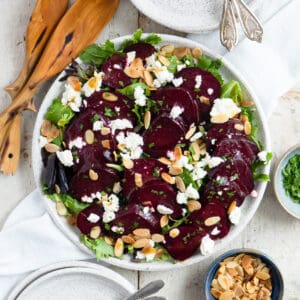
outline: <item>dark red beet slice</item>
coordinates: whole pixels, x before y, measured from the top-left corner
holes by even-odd
[[[209,113],[212,104],[214,99],[219,98],[221,93],[221,87],[219,81],[209,72],[201,69],[197,67],[189,67],[182,70],[175,75],[176,78],[183,77],[183,83],[181,87],[189,90],[196,101],[200,113],[201,119],[205,119],[209,117],[208,113]],[[202,82],[199,90],[194,88],[196,83],[195,79],[199,74],[202,78]],[[207,97],[210,101],[210,106],[200,101],[200,96]]]
[[[150,205],[156,209],[158,205],[163,205],[173,210],[173,213],[170,215],[174,218],[180,218],[182,214],[182,207],[176,203],[176,198],[177,194],[174,188],[169,184],[163,181],[158,179],[159,180],[153,180],[147,183],[139,189],[133,192],[128,200],[132,203],[137,203],[147,205],[152,204]]]
[[[102,66],[102,71],[104,72],[103,83],[108,86],[114,88],[122,88],[132,83],[132,79],[125,74],[124,69],[126,67],[127,59],[125,54],[115,54],[105,62]]]
[[[124,173],[124,178],[125,182],[123,184],[123,192],[127,199],[129,199],[132,192],[137,189],[135,182],[135,174],[137,173],[141,174],[142,178],[143,185],[152,180],[156,180],[160,178],[160,174],[167,171],[167,167],[154,158],[145,158],[141,159],[138,159],[134,160],[134,165],[132,169],[126,169]]]
[[[185,131],[186,129],[180,120],[180,118],[174,119],[171,118],[167,115],[163,115],[155,119],[152,124],[150,128],[144,132],[144,151],[153,157],[158,157],[165,156],[168,151],[173,151],[174,147],[181,142],[184,138]]]
[[[213,125],[207,132],[206,139],[206,143],[207,149],[209,149],[214,148],[214,147],[221,139],[228,138],[234,138],[237,136],[245,136],[244,131],[240,131],[235,128],[235,125],[238,124],[242,125],[243,123],[239,120],[232,119],[227,122],[222,124],[213,124]]]
[[[90,180],[89,175],[90,165],[85,165],[73,175],[70,181],[70,194],[75,198],[80,201],[83,196],[89,196],[94,193],[105,191],[109,192],[113,187],[114,183],[120,181],[119,174],[114,170],[110,168],[104,166],[100,164],[96,164],[92,166],[94,171],[98,173],[98,180]]]
[[[129,46],[124,49],[124,52],[128,52],[135,51],[136,53],[136,57],[138,57],[142,59],[146,59],[145,58],[150,56],[155,52],[155,48],[151,44],[145,43],[137,43]]]
[[[125,96],[121,94],[114,91],[99,91],[101,92],[96,92],[86,99],[88,109],[91,108],[96,110],[98,114],[100,114],[102,118],[108,121],[115,119],[129,119],[134,125],[136,122],[136,118],[133,113],[132,110],[134,102]],[[104,93],[110,93],[117,97],[117,101],[108,101],[103,98]],[[109,108],[109,114],[107,111]]]
[[[225,237],[228,233],[230,229],[230,223],[228,219],[226,210],[220,205],[213,203],[205,205],[201,210],[199,210],[194,212],[189,216],[189,220],[190,220],[192,225],[198,227],[196,228],[201,227],[203,228],[205,232],[209,233],[211,238],[214,239]],[[220,221],[218,223],[211,226],[206,226],[205,224],[205,220],[211,217],[220,217]],[[214,228],[216,228],[220,231],[219,233],[214,235],[212,234],[211,233]]]
[[[161,231],[159,218],[158,214],[150,210],[146,212],[144,211],[145,206],[139,204],[131,203],[120,210],[116,213],[116,217],[110,224],[112,229],[113,226],[122,227],[124,228],[124,232],[121,234],[127,234],[132,233],[133,230],[137,228],[145,228],[149,229],[152,233],[156,233]],[[112,231],[112,234],[115,235],[117,234]]]
[[[164,246],[172,257],[177,260],[181,261],[186,259],[192,256],[196,251],[199,247],[201,242],[202,237],[206,234],[204,230],[201,227],[197,228],[195,227],[197,226],[186,225],[178,227],[180,231],[179,235],[175,238],[170,237],[168,231],[165,235],[166,242]]]
[[[227,138],[223,139],[217,143],[215,151],[213,153],[214,156],[226,157],[231,158],[238,157],[238,158],[242,157],[249,166],[256,158],[256,156],[259,150],[258,149],[255,143],[254,143],[246,138],[242,137],[234,137],[236,138],[232,139]]]
[[[92,204],[80,212],[77,217],[77,226],[82,233],[86,235],[89,235],[91,230],[94,226],[102,226],[101,230],[103,228],[102,218],[104,210],[103,207],[98,204]],[[96,215],[100,218],[98,222],[94,223],[90,222],[88,219],[90,215],[92,213]]]
[[[178,106],[184,109],[184,110],[181,116],[189,126],[193,123],[198,124],[199,120],[198,109],[197,105],[195,101],[187,90],[180,88],[165,87],[167,88],[161,88],[156,91],[152,92],[151,99],[157,101],[163,101],[161,108],[166,111],[170,112],[174,106]],[[152,112],[155,114],[155,111]]]

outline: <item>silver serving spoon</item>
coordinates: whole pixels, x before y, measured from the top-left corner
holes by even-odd
[[[256,16],[254,15],[248,7],[243,0],[231,0],[235,8],[243,30],[245,34],[249,39],[254,41],[261,42],[262,40],[263,32],[263,28],[260,22]]]
[[[220,37],[222,45],[224,45],[230,52],[238,42],[238,36],[236,26],[236,20],[231,0],[225,0],[224,2],[223,15],[221,23],[220,32]]]
[[[157,292],[158,291],[164,286],[164,281],[160,280],[156,280],[149,283],[127,298],[124,300],[135,300],[142,299]],[[151,297],[146,299],[150,300],[162,300],[165,298],[161,297]]]

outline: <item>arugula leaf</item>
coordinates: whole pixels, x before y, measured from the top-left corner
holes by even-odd
[[[108,40],[103,44],[99,45],[95,44],[93,44],[89,46],[80,53],[80,58],[82,62],[88,65],[94,65],[98,66],[102,64],[110,57],[114,54],[119,52],[115,49],[115,47],[114,43],[109,40]]]
[[[254,180],[263,181],[270,181],[270,179],[269,175],[265,174],[259,172],[259,170],[270,162],[273,156],[274,155],[270,152],[268,152],[266,156],[266,161],[262,161],[258,159],[253,162],[251,166],[252,172],[253,172],[253,176]]]
[[[57,98],[58,99],[54,99],[52,104],[48,109],[45,115],[45,119],[49,120],[50,121],[56,125],[60,127],[63,127],[68,124],[75,115],[75,113],[69,106],[65,106],[61,103],[61,99]]]
[[[253,174],[253,176],[254,180],[261,181],[268,181],[266,182],[270,181],[270,179],[269,175],[265,174],[262,174],[257,173]]]
[[[184,64],[174,55],[167,57],[170,63],[167,67],[168,71],[172,73],[176,73],[177,71],[177,65],[179,65]]]
[[[230,80],[230,81],[222,85],[221,96],[221,98],[230,98],[236,103],[243,101],[243,96],[240,84],[236,81],[234,80]]]
[[[203,55],[198,59],[197,66],[202,69],[210,72],[213,76],[217,78],[221,85],[223,85],[223,81],[224,83],[222,76],[219,71],[219,69],[222,65],[222,61],[220,59],[214,60],[213,60],[207,56]]]
[[[130,99],[134,99],[134,96],[135,88],[139,86],[143,89],[146,96],[148,96],[150,95],[150,91],[149,88],[146,84],[141,82],[136,82],[138,83],[133,83],[121,89],[117,89],[118,92],[130,98]]]
[[[165,248],[160,245],[158,245],[154,247],[158,250],[162,249],[163,250],[162,255],[158,256],[160,257],[155,257],[153,261],[166,261],[174,263],[176,263],[176,261],[168,252]]]
[[[189,55],[185,55],[182,59],[183,64],[184,63],[189,67],[194,67],[195,65],[194,59],[193,57]]]
[[[188,187],[191,183],[193,187],[194,188],[198,190],[199,188],[198,184],[193,180],[191,175],[190,171],[186,170],[188,169],[183,168],[183,172],[179,175],[182,179],[184,182],[186,187]]]
[[[106,243],[103,237],[101,237],[97,239],[91,239],[86,236],[87,235],[82,235],[81,240],[83,243],[84,244],[96,254],[96,257],[98,261],[105,258],[112,257],[114,256],[114,250],[113,246]]]

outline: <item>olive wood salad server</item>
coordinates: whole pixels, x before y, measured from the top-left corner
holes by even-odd
[[[67,9],[69,0],[38,0],[34,9],[27,27],[25,42],[26,40],[25,56],[22,68],[16,80],[5,88],[13,100],[24,85],[32,72],[51,34],[59,21]],[[9,129],[5,135],[2,148],[0,150],[0,170],[5,174],[15,173],[18,163],[20,154],[21,134],[21,116],[19,113],[11,123]]]
[[[0,115],[0,145],[7,148],[7,145],[3,145],[4,138],[7,136],[6,132],[10,130],[9,126],[16,116],[26,109],[36,111],[33,101],[34,94],[41,84],[60,72],[74,59],[78,56],[81,51],[95,40],[103,28],[109,21],[114,14],[118,6],[119,0],[77,0],[65,14],[54,31],[34,71],[20,92],[13,101]],[[9,155],[9,160],[15,160],[14,156]]]

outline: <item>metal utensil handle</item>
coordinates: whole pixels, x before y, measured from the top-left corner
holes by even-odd
[[[236,26],[236,21],[234,13],[232,4],[230,0],[225,0],[224,3],[223,15],[221,23],[220,34],[221,43],[226,47],[229,51],[232,50],[237,43],[238,42],[238,38]]]
[[[164,282],[161,280],[157,280],[151,282],[126,299],[127,300],[135,300],[143,298],[157,292],[158,291],[164,286]]]
[[[248,7],[243,0],[231,0],[233,3],[237,12],[242,28],[245,34],[249,39],[254,41],[261,42],[262,40],[263,32],[263,28],[260,22],[256,16],[251,11]]]
[[[154,296],[152,297],[146,298],[143,300],[167,300],[165,299],[167,298],[158,296]]]

